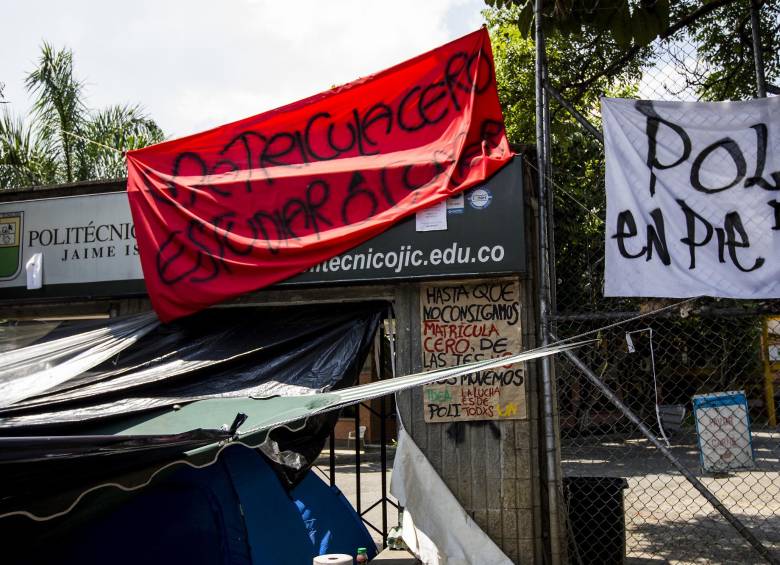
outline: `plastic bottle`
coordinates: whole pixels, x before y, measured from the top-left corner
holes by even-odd
[[[357,548],[357,554],[355,562],[357,564],[361,564],[366,563],[366,565],[369,561],[366,548]]]

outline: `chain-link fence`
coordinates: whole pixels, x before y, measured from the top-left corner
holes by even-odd
[[[603,297],[604,275],[605,208],[603,154],[574,176],[553,138],[551,188],[554,194],[555,300],[553,326],[559,339],[597,330],[598,344],[577,355],[670,449],[671,453],[739,520],[780,560],[780,433],[775,420],[775,359],[780,357],[780,323],[771,317],[780,314],[780,301],[608,299]],[[575,563],[605,563],[619,561],[624,551],[630,563],[750,563],[764,560],[649,440],[564,356],[556,361],[557,388],[570,562]],[[715,98],[720,91],[712,86],[731,79],[703,53],[702,43],[713,39],[691,30],[652,44],[634,92],[638,98],[676,100]],[[571,117],[551,101],[552,120]],[[733,21],[744,29],[731,36],[738,39],[751,32],[749,22]],[[735,51],[747,49],[740,39],[739,44],[716,46]],[[745,64],[753,65],[752,52],[741,53]],[[600,123],[597,107],[592,109],[589,120]],[[578,229],[571,229],[572,213],[578,218]],[[715,11],[711,18],[723,18],[725,14]]]

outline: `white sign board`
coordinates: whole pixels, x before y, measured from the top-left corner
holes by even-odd
[[[27,274],[24,267],[34,255],[41,253],[42,284],[73,284],[112,281],[141,280],[143,276],[135,240],[135,232],[125,192],[0,203],[0,247],[0,288],[27,286]]]
[[[688,297],[703,295],[736,298],[780,298],[780,97],[743,102],[702,103],[602,99],[602,110],[605,138],[607,207],[605,296]]]
[[[693,400],[702,469],[707,472],[723,472],[739,469],[752,468],[754,464],[748,409],[746,398],[742,391],[727,392],[693,396]]]

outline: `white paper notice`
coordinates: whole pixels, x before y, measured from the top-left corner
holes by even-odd
[[[447,230],[447,205],[445,200],[441,202],[421,211],[416,213],[416,232],[432,231]]]
[[[34,253],[28,260],[25,266],[27,278],[27,289],[38,289],[42,288],[42,280],[43,276],[42,269],[43,268],[42,263],[43,262],[42,253]]]
[[[465,204],[464,193],[462,192],[457,195],[446,200],[446,206],[448,214],[461,214],[464,212]]]

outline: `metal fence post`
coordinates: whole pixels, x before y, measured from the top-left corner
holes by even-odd
[[[355,438],[355,472],[356,494],[356,505],[355,505],[358,515],[362,516],[361,507],[361,464],[360,441],[360,412],[361,404],[355,404],[354,428]]]
[[[382,541],[383,547],[387,547],[388,527],[387,502],[387,450],[386,425],[387,413],[385,404],[386,400],[385,395],[379,399],[380,403],[380,442],[381,484],[381,494],[382,498],[381,507],[382,531]],[[375,343],[379,350],[378,355],[378,365],[376,372],[378,380],[382,380],[386,377],[384,373],[385,367],[384,330],[385,325],[384,320],[379,329],[379,338]]]
[[[762,47],[761,49],[760,26],[760,6],[758,0],[750,0],[751,25],[753,49],[754,55],[754,60],[756,71],[757,95],[760,98],[766,98],[766,83]]]
[[[335,486],[336,482],[336,460],[335,449],[336,451],[335,442],[335,427],[329,437],[329,481],[331,487]]]
[[[546,178],[547,168],[547,149],[549,145],[549,133],[546,128],[547,114],[545,107],[546,96],[544,90],[544,83],[546,75],[545,42],[542,26],[542,0],[535,0],[534,10],[535,28],[535,68],[537,173],[539,210],[539,254],[540,290],[539,306],[541,342],[543,346],[549,344],[550,298],[550,257],[549,246]],[[545,443],[547,499],[548,505],[551,564],[558,565],[561,561],[562,546],[559,490],[560,478],[554,412],[553,368],[551,358],[542,359],[543,420]]]

